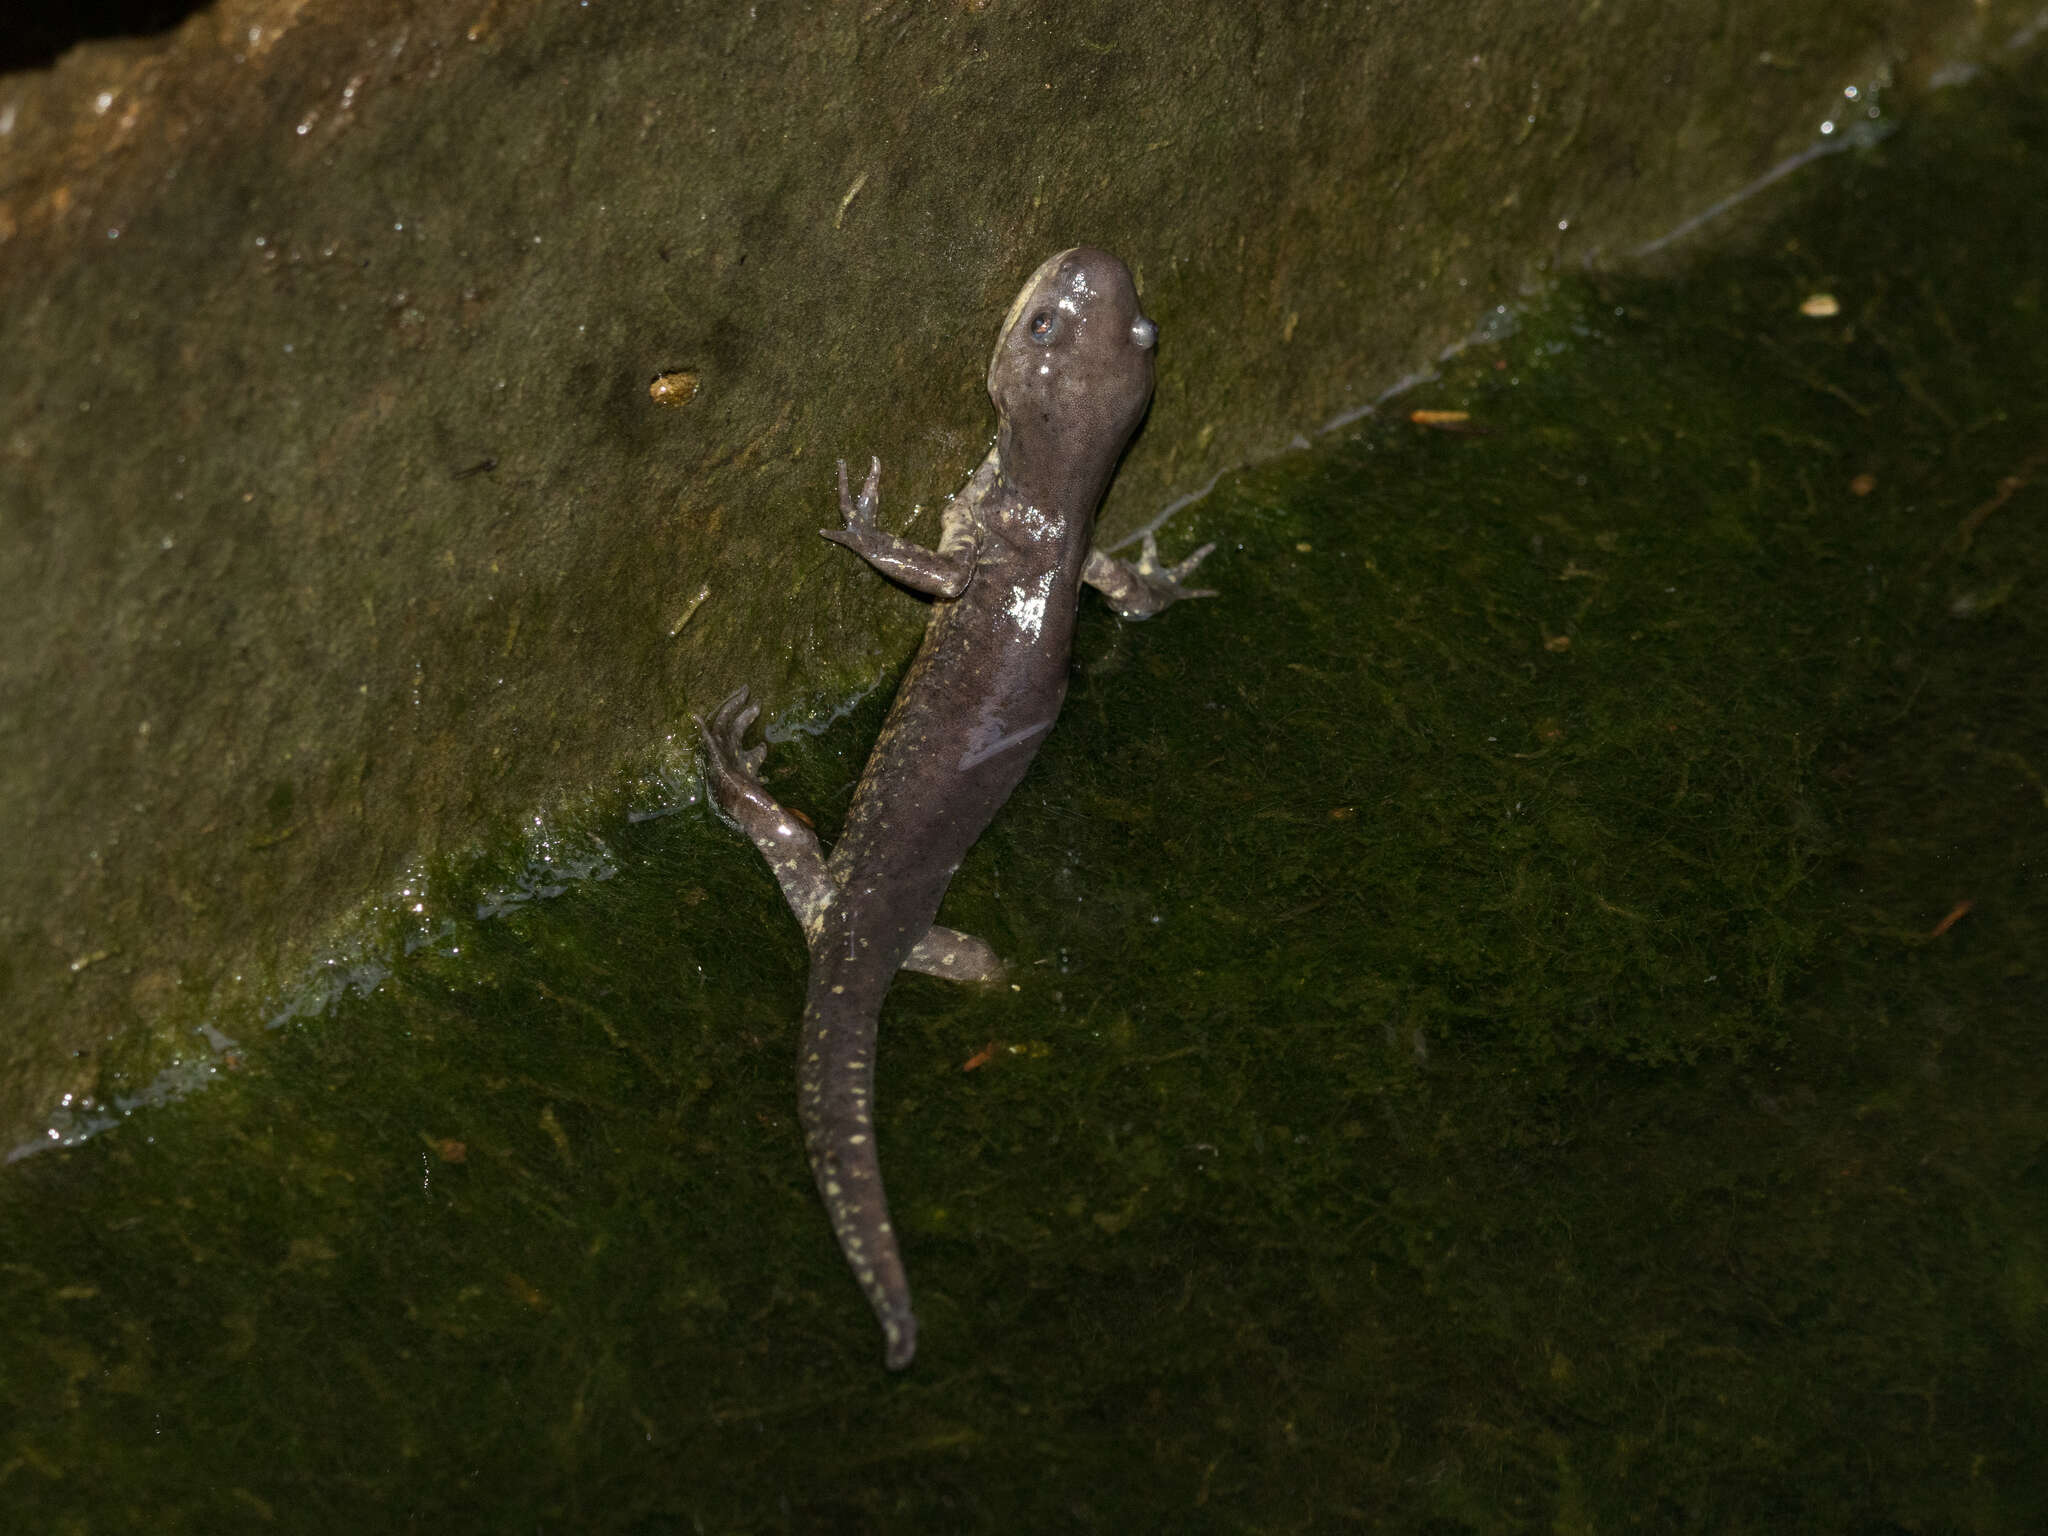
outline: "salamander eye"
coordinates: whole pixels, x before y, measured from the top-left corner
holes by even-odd
[[[1052,341],[1058,330],[1058,315],[1052,310],[1040,310],[1031,316],[1027,325],[1028,332],[1032,340],[1042,345],[1048,344]]]
[[[1131,324],[1130,332],[1133,343],[1142,349],[1150,349],[1155,345],[1157,338],[1157,327],[1149,318],[1139,315]]]

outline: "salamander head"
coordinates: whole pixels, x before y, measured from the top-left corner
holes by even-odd
[[[1051,257],[1034,273],[1013,302],[990,364],[989,390],[1000,417],[999,464],[1005,478],[1022,487],[1054,494],[1062,486],[1085,495],[1091,513],[1123,448],[1144,414],[1153,386],[1156,327],[1141,311],[1132,276],[1119,258],[1099,249],[1079,246]]]

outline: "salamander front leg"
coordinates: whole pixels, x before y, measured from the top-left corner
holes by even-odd
[[[972,550],[945,549],[934,551],[884,531],[875,522],[881,466],[877,456],[858,498],[850,494],[845,460],[839,461],[839,491],[843,528],[820,530],[822,536],[855,552],[881,573],[905,587],[931,597],[949,599],[960,597],[973,570]]]

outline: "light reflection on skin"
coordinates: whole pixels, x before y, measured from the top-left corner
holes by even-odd
[[[1042,542],[1049,537],[1058,538],[1065,536],[1067,521],[1064,517],[1049,516],[1034,506],[1027,506],[1015,515],[1016,524],[1036,542]]]
[[[1047,571],[1040,575],[1031,589],[1020,585],[1011,588],[1007,611],[1027,640],[1036,641],[1041,630],[1056,571]]]

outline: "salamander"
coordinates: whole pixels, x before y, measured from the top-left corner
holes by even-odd
[[[1080,585],[1095,586],[1124,618],[1144,618],[1183,598],[1215,595],[1182,584],[1213,546],[1163,567],[1149,533],[1135,563],[1091,547],[1096,508],[1152,394],[1157,333],[1124,263],[1103,250],[1081,247],[1057,253],[1034,272],[1009,309],[987,374],[999,424],[993,448],[946,508],[936,550],[885,532],[876,521],[881,464],[875,457],[859,495],[850,495],[845,461],[838,463],[841,527],[820,531],[902,586],[933,599],[928,627],[857,785],[841,836],[827,858],[810,828],[774,801],[758,777],[767,748],[743,744],[759,710],[740,687],[700,726],[712,802],[764,854],[805,934],[810,968],[799,1046],[799,1109],[811,1168],[839,1244],[881,1326],[889,1369],[911,1364],[918,1326],[879,1171],[871,1114],[878,1011],[899,968],[967,982],[999,980],[1003,964],[985,941],[934,924],[940,902],[964,855],[1023,777],[1064,701]]]

